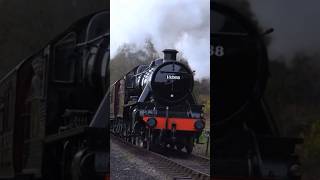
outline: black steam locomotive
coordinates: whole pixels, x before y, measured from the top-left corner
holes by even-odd
[[[230,7],[211,1],[211,41],[212,85],[213,111],[212,115],[213,135],[213,173],[215,179],[281,179],[285,180],[294,179],[300,179],[300,166],[295,151],[296,144],[301,143],[301,139],[285,138],[281,137],[276,125],[271,116],[263,97],[264,92],[269,74],[268,69],[268,56],[263,38],[269,31],[265,33],[260,33],[257,27],[247,18]]]
[[[109,142],[107,120],[109,107],[108,98],[105,94],[109,85],[109,12],[101,11],[81,19],[39,51],[19,64],[0,81],[0,178],[11,179],[75,180],[94,179],[105,179],[109,173],[109,148],[107,148]]]
[[[111,113],[110,111],[111,120],[110,127],[113,132],[120,135],[135,144],[148,149],[157,146],[176,148],[181,151],[184,147],[188,153],[192,153],[195,138],[199,136],[205,126],[202,110],[203,106],[198,104],[192,94],[194,80],[193,79],[193,73],[188,66],[176,60],[177,51],[168,49],[164,51],[164,58],[154,60],[150,65],[140,65],[136,67],[129,72],[122,78],[115,83],[111,89]]]

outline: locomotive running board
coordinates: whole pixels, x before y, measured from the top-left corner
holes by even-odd
[[[62,132],[62,133],[53,134],[46,137],[44,141],[46,143],[50,143],[62,140],[62,139],[66,139],[72,137],[83,135],[88,135],[98,133],[100,132],[106,134],[105,132],[105,128],[101,128],[85,127],[80,127],[78,128],[70,129],[70,130]]]

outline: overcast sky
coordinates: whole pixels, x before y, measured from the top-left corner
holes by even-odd
[[[260,23],[263,27],[268,28],[272,27],[276,30],[271,34],[272,42],[269,51],[271,57],[276,57],[282,55],[290,58],[294,53],[303,51],[309,53],[315,53],[320,52],[320,0],[310,0],[306,1],[298,0],[248,0],[251,2],[252,10],[256,15]]]
[[[111,0],[111,18],[110,22],[111,44],[111,58],[114,56],[118,47],[125,43],[134,43],[141,47],[147,38],[151,38],[157,50],[160,52],[164,49],[169,48],[174,48],[183,53],[183,56],[188,59],[188,61],[192,69],[196,71],[196,78],[209,77],[210,73],[210,57],[209,53],[210,45],[210,9],[209,0],[126,0]]]

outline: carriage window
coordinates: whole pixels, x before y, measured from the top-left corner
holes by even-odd
[[[75,33],[71,33],[57,43],[54,47],[54,80],[58,82],[73,82],[75,70],[76,57],[75,55],[76,39],[76,35]]]
[[[4,129],[3,127],[4,123],[4,107],[2,103],[0,106],[0,133],[2,133]]]
[[[6,132],[10,130],[9,119],[9,114],[10,98],[10,93],[9,89],[4,93],[4,96],[1,100],[3,101],[0,104],[0,133]]]
[[[113,86],[110,92],[111,97],[110,98],[110,103],[113,103],[114,99],[114,86]]]
[[[212,11],[214,12],[210,14],[211,21],[214,23],[210,23],[211,34],[212,33],[217,33],[221,32],[226,33],[247,33],[247,31],[245,27],[241,24],[240,25],[239,21],[228,15],[226,15],[216,11]]]

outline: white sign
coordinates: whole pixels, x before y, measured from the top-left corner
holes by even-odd
[[[175,80],[179,80],[182,78],[180,76],[174,75],[167,75],[166,78],[168,79]]]

